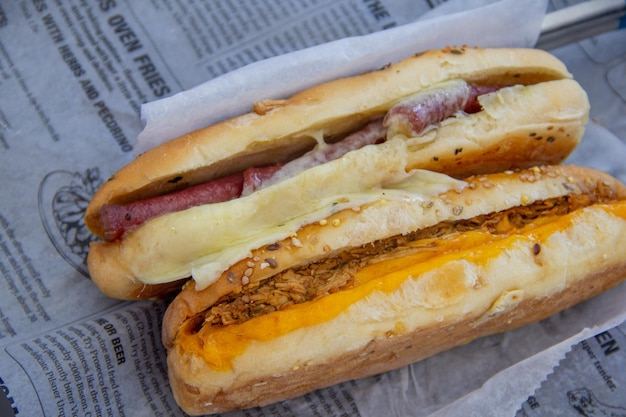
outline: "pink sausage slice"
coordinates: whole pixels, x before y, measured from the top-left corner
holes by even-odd
[[[283,166],[277,165],[249,168],[243,172],[217,179],[176,192],[121,205],[109,204],[102,207],[100,212],[104,228],[104,240],[111,241],[121,238],[124,234],[148,220],[166,213],[184,210],[195,206],[222,202],[241,197],[270,184],[295,175],[307,169],[341,157],[348,152],[385,141],[388,129],[410,136],[418,135],[432,124],[438,123],[460,112],[473,113],[481,111],[477,96],[498,90],[500,86],[477,86],[463,83],[452,87],[435,91],[402,101],[390,109],[384,118],[372,121],[362,129],[349,135],[339,142],[317,148]]]
[[[104,229],[104,240],[109,241],[121,238],[125,232],[140,225],[150,219],[166,213],[184,210],[197,205],[216,203],[230,200],[239,197],[243,187],[244,177],[241,172],[206,183],[194,186],[172,193],[133,202],[124,205],[108,204],[103,206],[100,211]]]

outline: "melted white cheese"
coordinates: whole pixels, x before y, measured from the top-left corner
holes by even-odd
[[[442,174],[420,170],[406,173],[406,141],[392,140],[383,144],[367,146],[357,151],[351,152],[338,159],[305,171],[300,174],[241,198],[227,202],[196,207],[151,220],[128,236],[121,248],[121,254],[134,275],[145,283],[156,284],[192,276],[198,289],[207,287],[232,265],[247,256],[251,250],[276,242],[294,234],[303,226],[323,219],[338,211],[380,200],[407,200],[422,201],[451,189],[460,189],[465,184]]]

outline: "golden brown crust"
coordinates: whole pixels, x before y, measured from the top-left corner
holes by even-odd
[[[97,235],[102,236],[103,231],[98,212],[102,205],[108,203],[123,203],[171,191],[184,185],[195,184],[238,171],[251,164],[262,165],[286,160],[313,146],[314,140],[309,136],[312,129],[323,129],[325,135],[331,137],[355,128],[374,115],[379,114],[400,98],[437,83],[460,78],[472,82],[508,85],[534,83],[571,77],[564,65],[548,53],[531,49],[483,49],[448,48],[423,53],[381,70],[354,77],[340,79],[308,89],[286,100],[267,106],[259,106],[263,111],[247,114],[182,136],[144,154],[115,174],[96,194],[87,210],[85,220],[87,226]]]

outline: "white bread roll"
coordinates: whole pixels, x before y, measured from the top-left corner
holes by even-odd
[[[519,230],[500,219],[493,234],[479,228],[428,239],[425,235],[407,247],[418,248],[395,257],[387,254],[369,261],[353,274],[357,283],[325,296],[232,325],[214,326],[204,323],[208,308],[229,291],[246,293],[239,276],[229,283],[228,274],[214,286],[197,292],[191,282],[168,308],[163,325],[171,383],[177,400],[183,409],[190,414],[211,413],[272,403],[343,381],[391,370],[485,335],[502,331],[545,318],[609,288],[626,277],[626,188],[605,174],[576,167],[542,167],[515,173],[506,173],[469,178],[465,190],[443,193],[434,204],[417,204],[429,228],[432,213],[446,223],[460,219],[482,219],[480,215],[520,205],[529,207],[523,215],[532,217],[534,208],[548,207],[547,216],[534,218]],[[314,247],[316,233],[308,233],[312,242],[307,242],[303,231],[297,234],[303,246],[289,249],[285,243],[279,264],[288,261],[288,253],[308,252],[312,260],[320,260]],[[348,209],[336,216],[345,215],[340,225],[316,225],[338,235],[353,229],[356,218]],[[373,205],[366,207],[388,218],[394,210],[410,210],[391,200],[387,209]],[[571,213],[557,213],[566,200],[573,204]]]
[[[398,180],[398,173],[418,168],[442,172],[455,177],[561,161],[575,148],[582,136],[588,115],[588,104],[586,94],[575,81],[566,79],[503,89],[480,98],[484,111],[462,117],[447,119],[436,129],[427,132],[419,138],[393,139],[382,144],[353,151],[339,159],[311,169],[245,197],[218,204],[205,205],[162,216],[149,221],[118,241],[93,243],[90,249],[88,265],[93,280],[106,295],[128,299],[152,297],[178,287],[190,275],[203,286],[209,285],[219,274],[246,253],[262,245],[292,234],[305,224],[321,220],[332,213],[332,207],[309,207],[303,202],[344,197],[348,193],[361,193]],[[111,189],[149,178],[160,162],[165,173],[177,161],[179,152],[187,156],[207,155],[208,150],[198,150],[186,141],[175,153],[171,143],[126,167],[102,188],[91,203],[86,221],[106,196],[114,202],[127,197],[122,196],[111,198]],[[314,105],[318,99],[299,97],[295,102],[305,101],[310,108],[303,110],[299,104],[284,105],[263,116],[247,116],[237,122],[229,121],[219,127],[222,137],[239,138],[240,129],[251,127],[244,120],[275,125],[274,117],[294,108],[308,116],[327,109],[326,105]],[[483,50],[467,50],[464,55],[483,57],[496,58]],[[438,52],[426,62],[441,59],[440,54],[457,59],[457,54]],[[284,196],[303,204],[284,207]],[[510,55],[527,60],[529,52],[524,50]],[[302,219],[299,223],[284,224],[284,219]],[[252,241],[250,232],[264,230]],[[288,120],[303,122],[291,113]],[[251,142],[248,146],[257,150],[258,142]],[[351,180],[334,181],[351,174]],[[167,164],[155,157],[168,158]],[[219,241],[214,236],[229,236]],[[215,145],[213,152],[225,147]],[[320,86],[314,92],[327,91]],[[280,119],[282,130],[287,123]],[[275,229],[277,224],[283,224],[281,230]],[[510,53],[499,53],[507,59]],[[374,73],[380,78],[384,71]],[[272,234],[264,232],[274,227]],[[280,213],[273,207],[282,207]]]

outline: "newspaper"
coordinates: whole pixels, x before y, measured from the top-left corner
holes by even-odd
[[[32,0],[0,3],[0,171],[2,175],[0,223],[0,416],[20,415],[133,416],[182,416],[168,385],[165,352],[160,341],[160,322],[167,304],[154,301],[122,302],[104,297],[89,280],[84,260],[91,237],[81,220],[87,203],[100,184],[142,150],[194,126],[247,110],[255,99],[284,96],[313,82],[373,69],[425,48],[456,44],[487,46],[532,46],[538,41],[545,10],[567,7],[571,2],[466,1],[374,0],[247,1],[147,0]],[[382,416],[475,415],[469,411],[479,403],[487,415],[514,415],[573,344],[619,325],[624,320],[623,301],[626,289],[624,285],[541,323],[484,339],[396,371],[338,385],[264,408],[229,413],[234,416]],[[626,66],[625,31],[617,30],[553,50],[564,60],[590,94],[593,122],[572,161],[601,168],[626,181],[626,89],[623,78]],[[500,376],[521,365],[525,376],[514,386],[501,383]]]
[[[570,407],[582,415],[602,415],[619,417],[626,415],[626,380],[623,374],[623,367],[626,362],[626,350],[623,349],[626,344],[626,322],[618,327],[601,332],[575,345],[559,363],[537,391],[525,402],[517,413],[517,417],[536,416],[553,416]],[[582,381],[577,375],[587,375]]]

